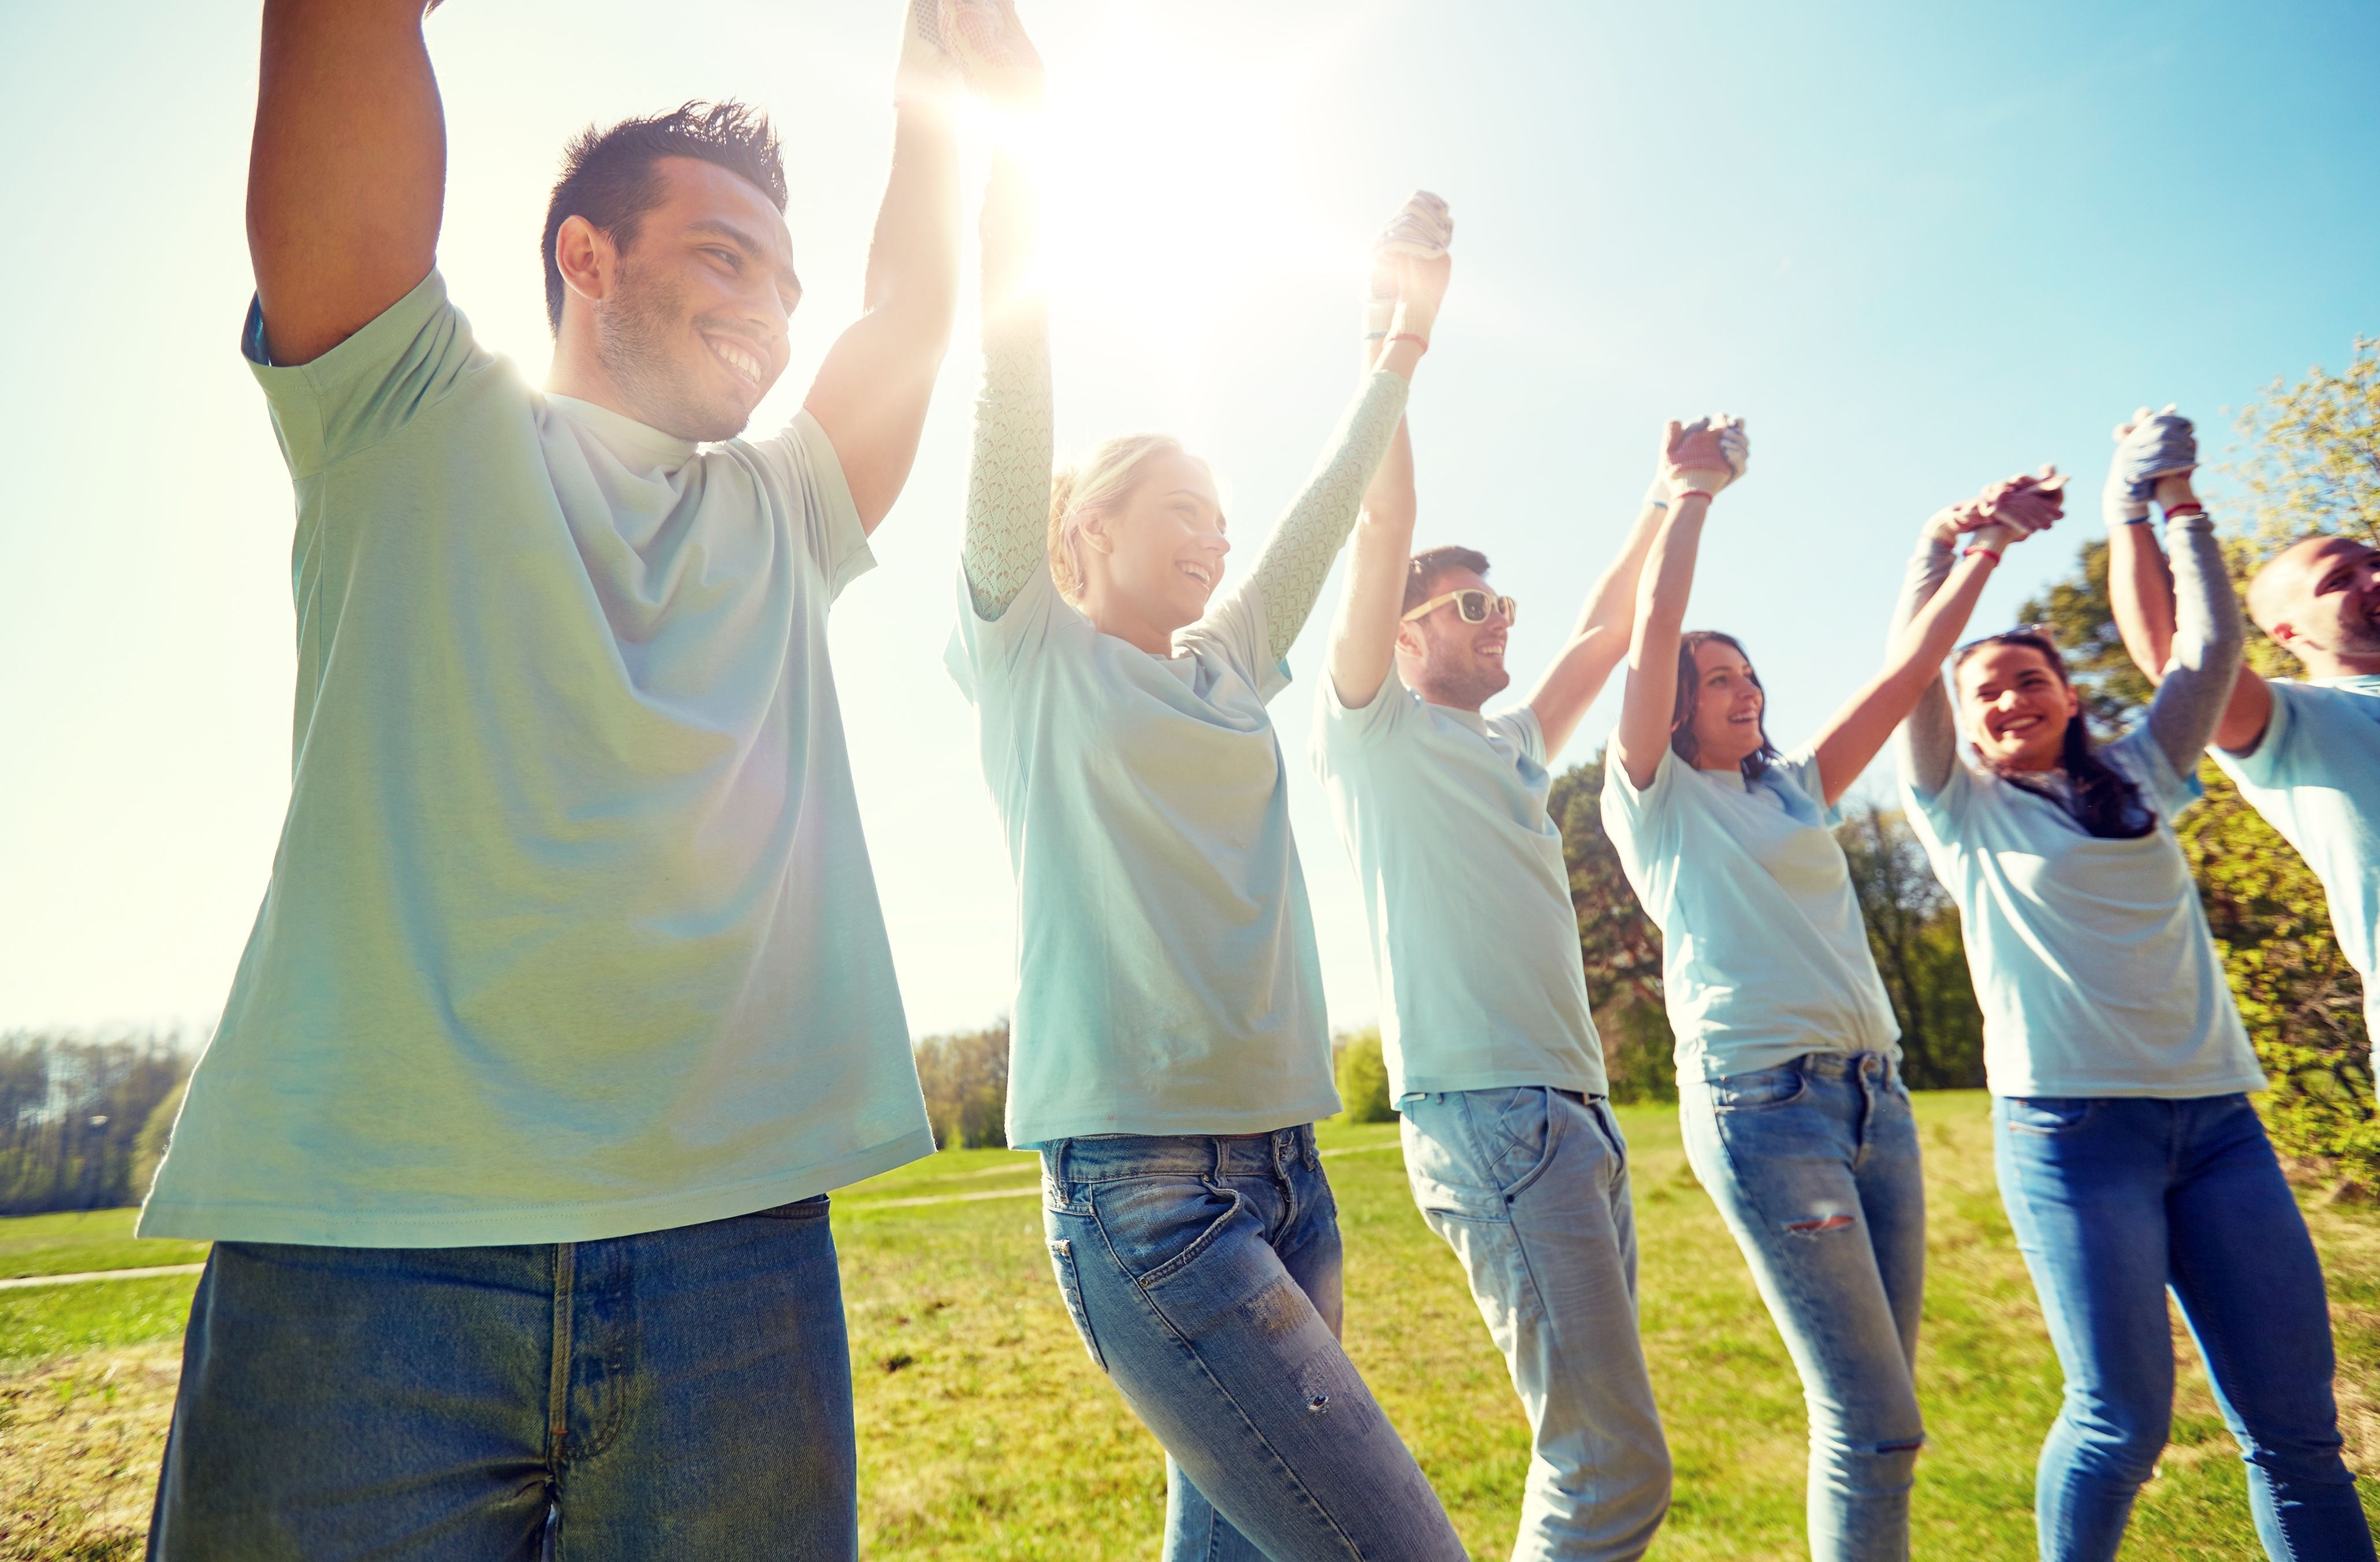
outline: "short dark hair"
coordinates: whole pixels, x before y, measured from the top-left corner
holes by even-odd
[[[690,101],[673,111],[649,117],[627,119],[601,131],[590,125],[565,149],[561,176],[552,191],[541,244],[550,328],[558,335],[565,291],[557,262],[558,230],[568,216],[582,216],[624,249],[635,241],[638,218],[661,203],[663,191],[654,165],[662,157],[684,156],[709,162],[746,179],[767,196],[781,213],[787,208],[788,193],[777,134],[764,114],[739,103]]]
[[[1427,550],[1412,557],[1403,594],[1403,611],[1409,611],[1426,600],[1437,577],[1451,571],[1465,570],[1485,577],[1489,568],[1488,557],[1476,551],[1456,545],[1446,545]]]

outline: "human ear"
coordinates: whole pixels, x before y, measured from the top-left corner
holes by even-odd
[[[573,215],[565,219],[556,234],[556,265],[567,289],[590,302],[601,300],[609,292],[617,256],[610,238],[582,216]]]
[[[1097,551],[1105,554],[1113,554],[1115,539],[1107,532],[1107,515],[1086,515],[1082,519],[1079,529],[1082,539]]]

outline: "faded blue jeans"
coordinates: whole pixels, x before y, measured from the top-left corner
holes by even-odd
[[[2167,1301],[2169,1287],[2207,1364],[2216,1399],[2246,1462],[2252,1510],[2264,1549],[2277,1562],[2370,1562],[2374,1547],[2342,1455],[2332,1387],[2334,1354],[2324,1278],[2302,1217],[2247,1096],[2235,1094],[2197,1099],[1994,1097],[1996,1161],[2004,1205],[2033,1277],[2065,1377],[2063,1405],[2041,1452],[2035,1490],[2039,1554],[2051,1562],[2097,1562],[2116,1556],[2138,1488],[2150,1477],[2169,1435],[2175,1374]]]
[[[1909,1501],[1925,1431],[1912,1381],[1925,1264],[1924,1185],[1910,1098],[1888,1056],[1808,1053],[1781,1067],[1680,1084],[1688,1158],[1739,1242],[1802,1379],[1811,1425],[1806,1521],[1815,1562],[1897,1562],[1909,1555]]]
[[[1408,1181],[1426,1221],[1459,1255],[1489,1334],[1503,1354],[1533,1433],[1533,1454],[1513,1554],[1516,1562],[1622,1562],[1644,1555],[1669,1508],[1672,1470],[1638,1336],[1635,1238],[1625,1144],[1607,1101],[1539,1085],[1409,1096],[1399,1102]]]
[[[1167,1562],[1463,1562],[1465,1553],[1426,1480],[1340,1345],[1342,1253],[1335,1207],[1308,1126],[1259,1134],[1215,1137],[1111,1135],[1062,1140],[1043,1147],[1045,1225],[1057,1283],[1087,1349],[1168,1452]]]
[[[361,1557],[505,1562],[759,1557],[848,1562],[856,1556],[856,1463],[849,1359],[826,1198],[820,1197],[750,1216],[604,1241],[556,1245],[393,1250],[217,1242],[195,1293],[148,1552],[170,1562],[331,1562]]]

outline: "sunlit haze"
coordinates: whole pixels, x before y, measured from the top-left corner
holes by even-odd
[[[1244,551],[1298,489],[1351,393],[1366,238],[1416,186],[1444,194],[1458,224],[1453,288],[1412,400],[1425,544],[1474,544],[1525,610],[1510,645],[1518,696],[1551,653],[1633,510],[1663,418],[1725,407],[1749,418],[1752,472],[1714,517],[1690,622],[1740,634],[1771,692],[1771,732],[1794,744],[1874,669],[1900,564],[1925,514],[1992,478],[2049,460],[2081,475],[2075,517],[2013,553],[1975,621],[1997,629],[2091,531],[2111,423],[2140,403],[2180,402],[2222,452],[2228,407],[2380,330],[2380,227],[2371,198],[2380,15],[2371,5],[1908,7],[1313,0],[1018,0],[1052,71],[1040,149],[1062,456],[1133,428],[1175,431],[1217,465]],[[0,285],[15,306],[0,400],[15,459],[0,519],[11,590],[0,617],[0,1026],[209,1018],[218,1010],[265,885],[286,794],[294,670],[289,483],[235,335],[250,292],[241,211],[258,39],[254,6],[0,6],[0,93],[14,237],[0,252]],[[481,338],[540,381],[549,353],[535,241],[560,147],[579,127],[698,98],[743,97],[775,115],[788,148],[792,235],[805,290],[789,369],[756,424],[782,423],[853,312],[891,143],[890,79],[901,0],[691,0],[678,6],[450,0],[427,24],[448,119],[451,173],[440,266]],[[1014,893],[963,701],[945,672],[975,378],[974,218],[988,127],[970,122],[965,305],[911,484],[875,539],[880,565],[838,601],[832,648],[864,814],[914,1030],[982,1024],[1008,1006]],[[1335,1025],[1377,1013],[1356,888],[1305,755],[1334,578],[1275,707]],[[1565,757],[1592,757],[1617,710],[1614,687]]]

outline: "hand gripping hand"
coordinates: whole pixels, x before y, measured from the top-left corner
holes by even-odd
[[[1672,420],[1666,426],[1661,461],[1661,483],[1667,488],[1663,502],[1674,504],[1679,495],[1696,490],[1714,496],[1734,480],[1739,468],[1729,457],[1726,431],[1735,422],[1723,415],[1718,418],[1703,418],[1683,425]]]
[[[2198,463],[2193,424],[2170,404],[2160,412],[2143,407],[2113,431],[2117,443],[2103,494],[2103,515],[2111,527],[2146,519],[2159,477],[2189,473]]]
[[[1366,306],[1364,328],[1366,338],[1384,338],[1393,327],[1401,288],[1399,258],[1433,262],[1447,256],[1453,230],[1448,203],[1432,192],[1416,190],[1373,242],[1369,296]]]
[[[1029,113],[1042,106],[1047,79],[1042,60],[1020,23],[1012,0],[940,0],[942,39],[963,69],[965,84],[994,109],[1013,113]]]
[[[2046,529],[2063,515],[2064,490],[2068,478],[2047,464],[2034,473],[2020,475],[1987,486],[1978,494],[1938,510],[1925,524],[1925,535],[1937,543],[1951,547],[1961,536],[1973,536],[1978,544],[1998,551],[2008,543]],[[1997,539],[1985,542],[1981,534],[1989,528]]]

